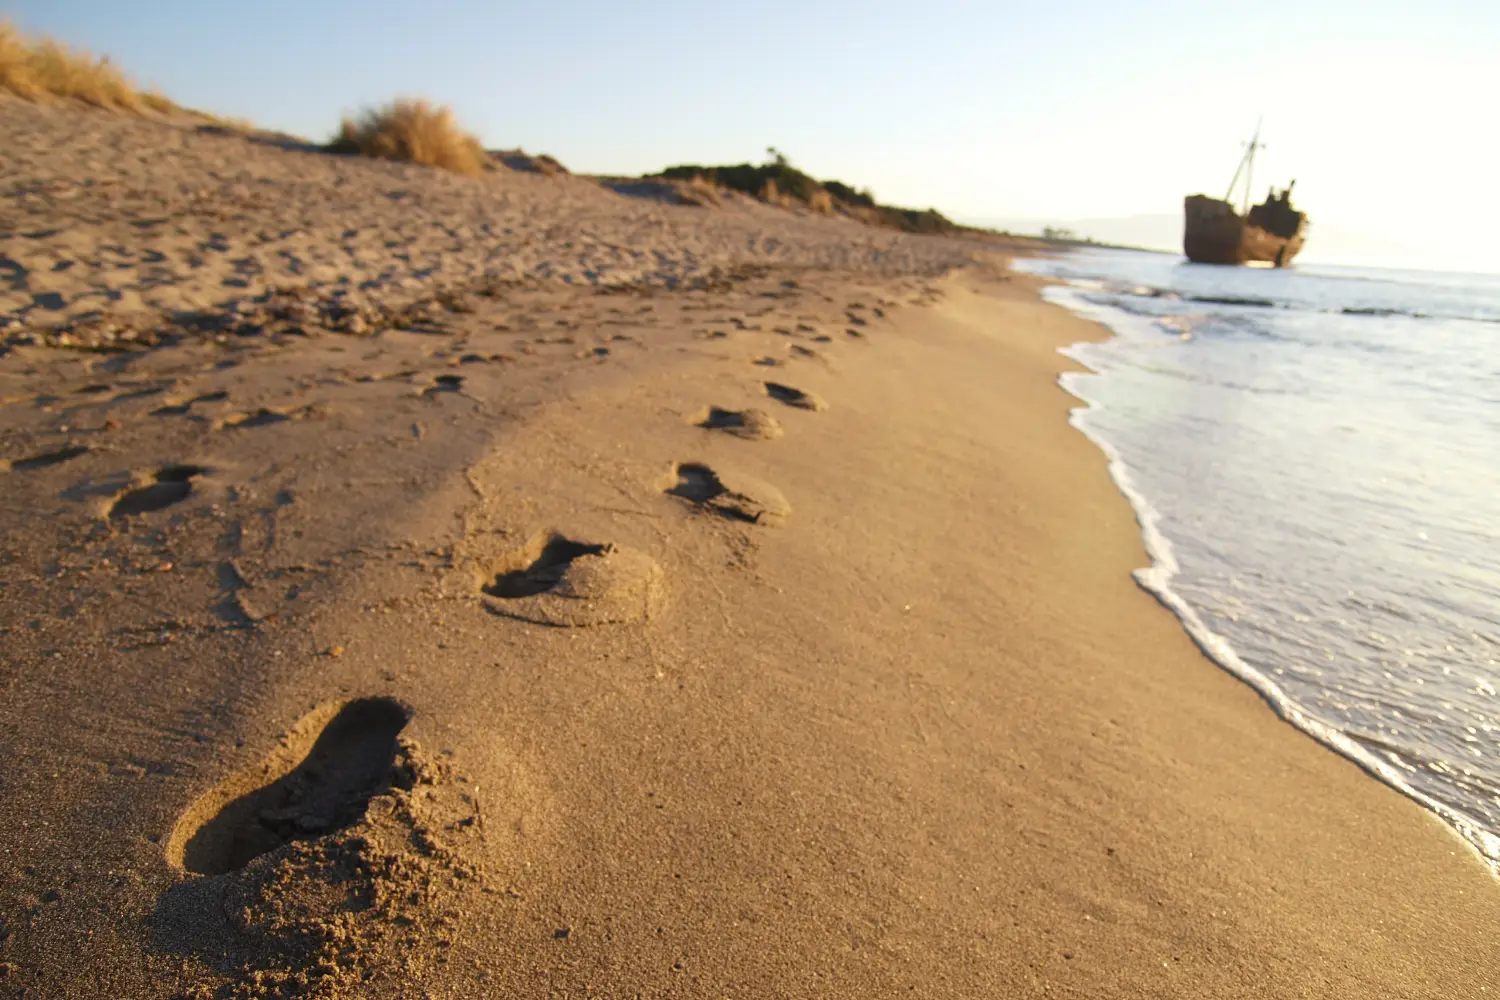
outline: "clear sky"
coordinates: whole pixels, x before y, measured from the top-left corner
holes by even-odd
[[[1297,178],[1297,203],[1315,222],[1307,255],[1334,259],[1500,271],[1500,2],[1492,0],[1237,2],[1038,0],[1026,3],[919,0],[705,2],[297,0],[235,4],[200,0],[0,0],[17,25],[114,57],[127,71],[182,103],[318,139],[332,132],[343,112],[402,93],[448,102],[486,144],[551,153],[577,172],[637,173],[680,162],[742,162],[775,145],[809,173],[872,188],[883,201],[940,210],[964,221],[1176,215],[1187,192],[1221,194],[1258,115],[1267,122],[1256,186]]]

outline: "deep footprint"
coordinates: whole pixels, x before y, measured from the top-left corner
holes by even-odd
[[[481,589],[486,595],[505,599],[516,599],[534,596],[551,590],[559,584],[570,565],[579,558],[604,555],[608,549],[607,545],[576,542],[557,534],[548,538],[539,551],[532,555],[528,551],[529,563],[523,567],[499,573],[491,583]]]
[[[711,407],[695,416],[693,423],[697,426],[707,429],[720,430],[748,440],[774,440],[783,436],[783,428],[775,418],[761,410],[751,409],[736,411]]]
[[[111,518],[124,517],[158,511],[186,499],[193,492],[193,479],[208,473],[209,469],[191,465],[166,465],[154,473],[154,482],[130,491],[118,498],[108,511]]]
[[[462,391],[464,376],[449,374],[437,375],[432,385],[424,389],[422,393],[424,397],[442,393],[458,393]]]
[[[780,492],[770,485],[750,477],[736,474],[722,474],[702,463],[678,463],[663,486],[667,494],[686,500],[701,509],[727,518],[764,526],[780,525],[789,515],[792,509]]]
[[[643,553],[613,544],[574,541],[556,532],[545,532],[535,536],[524,548],[502,556],[498,562],[481,561],[479,587],[489,611],[497,615],[552,627],[585,627],[640,621],[649,618],[661,603],[663,578],[659,565]]]
[[[788,406],[813,411],[822,411],[827,409],[827,403],[815,395],[784,384],[768,381],[763,384],[767,395]]]
[[[203,797],[180,821],[169,842],[169,860],[198,875],[216,875],[238,870],[261,856],[295,840],[312,839],[355,824],[364,817],[369,800],[401,784],[398,735],[410,719],[408,709],[390,698],[367,698],[345,703],[333,713],[329,707],[303,720],[283,746],[255,768],[229,779]]]
[[[706,504],[727,492],[715,472],[709,466],[693,463],[687,463],[676,466],[676,482],[665,491],[672,495],[677,496],[699,505]]]

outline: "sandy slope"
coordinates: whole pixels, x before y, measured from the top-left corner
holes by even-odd
[[[1100,455],[1067,425],[1056,347],[1098,331],[1036,300],[1032,287],[980,263],[940,280],[929,275],[973,248],[865,233],[900,250],[851,258],[842,223],[652,207],[602,192],[593,233],[660,212],[664,229],[632,245],[660,261],[700,239],[723,264],[712,283],[658,281],[612,292],[530,276],[426,305],[365,337],[289,320],[128,354],[18,346],[0,361],[0,453],[9,463],[0,521],[1,691],[0,990],[30,997],[1476,996],[1500,988],[1495,941],[1500,895],[1482,865],[1432,818],[1279,722],[1248,690],[1204,661],[1168,614],[1129,582],[1144,553]],[[535,195],[532,252],[561,269],[581,223]],[[426,200],[458,182],[410,174]],[[116,223],[72,221],[75,242]]]
[[[35,105],[0,95],[0,131],[7,143],[0,164],[0,316],[36,329],[80,325],[99,313],[142,319],[169,315],[214,317],[277,288],[309,289],[350,309],[389,307],[485,276],[595,285],[673,285],[714,277],[722,268],[755,264],[849,268],[893,274],[923,272],[962,258],[964,254],[888,230],[776,209],[736,196],[714,211],[664,205],[655,199],[625,197],[586,178],[501,169],[476,180],[414,166],[332,156],[271,136],[253,140],[188,121],[171,126],[143,119]]]

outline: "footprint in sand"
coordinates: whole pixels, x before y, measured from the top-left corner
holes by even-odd
[[[727,518],[764,526],[782,525],[791,512],[791,506],[776,488],[755,478],[737,473],[721,473],[702,463],[677,463],[660,486],[664,492],[687,501],[697,508]]]
[[[786,405],[815,412],[823,411],[828,409],[828,404],[818,396],[785,384],[770,381],[763,383],[766,394],[772,398]]]
[[[215,424],[215,430],[252,429],[290,421],[296,417],[294,411],[279,410],[261,407],[254,411],[230,415]]]
[[[255,859],[293,841],[312,839],[360,822],[371,799],[394,788],[411,786],[398,736],[411,717],[407,708],[389,698],[367,698],[322,707],[300,721],[277,749],[257,765],[220,783],[197,801],[179,820],[167,844],[168,860],[177,867],[198,875],[217,875],[239,870]]]
[[[789,345],[789,351],[794,357],[818,363],[831,368],[831,363],[828,358],[817,350],[799,345]]]
[[[109,518],[122,518],[161,510],[188,498],[194,492],[193,480],[211,471],[202,466],[173,464],[161,467],[152,477],[152,481],[120,496],[109,508]]]
[[[719,430],[749,440],[774,440],[782,437],[784,432],[780,423],[772,416],[759,409],[748,409],[741,411],[728,410],[717,407],[710,407],[701,411],[692,418],[694,425],[707,429]]]
[[[175,403],[169,403],[150,411],[152,416],[175,416],[188,414],[194,405],[202,403],[223,401],[228,398],[229,393],[222,390],[201,395]]]
[[[662,574],[659,566],[645,553],[607,543],[580,542],[551,531],[535,535],[525,547],[505,554],[495,560],[478,562],[479,589],[492,613],[535,623],[563,627],[583,627],[645,620],[658,608],[662,593]]]
[[[6,463],[5,467],[12,471],[30,471],[50,467],[70,460],[86,453],[90,450],[87,446],[71,446]]]
[[[461,392],[465,376],[450,374],[443,374],[435,377],[433,384],[423,389],[421,395],[427,397],[442,393],[457,393]]]
[[[365,374],[355,378],[355,383],[366,383],[382,381],[397,380],[411,378],[419,373],[415,370],[403,370],[391,372]]]

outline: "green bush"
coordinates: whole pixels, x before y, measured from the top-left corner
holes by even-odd
[[[774,183],[776,192],[809,204],[821,187],[816,180],[788,164],[773,162],[761,165],[746,163],[724,166],[679,165],[667,168],[655,176],[675,180],[691,180],[695,177],[700,177],[716,185],[757,197],[765,190],[768,181]]]
[[[857,191],[850,186],[835,180],[823,181],[823,187],[836,199],[845,204],[868,208],[875,208],[877,203],[868,189]]]
[[[879,205],[869,189],[857,189],[838,180],[820,182],[792,166],[786,157],[773,148],[768,150],[768,162],[758,165],[747,163],[723,166],[679,165],[667,168],[654,177],[683,181],[700,181],[780,204],[793,200],[807,205],[817,211],[829,211],[836,206],[844,213],[868,222],[913,233],[934,234],[953,232],[960,228],[934,209],[921,210]]]

